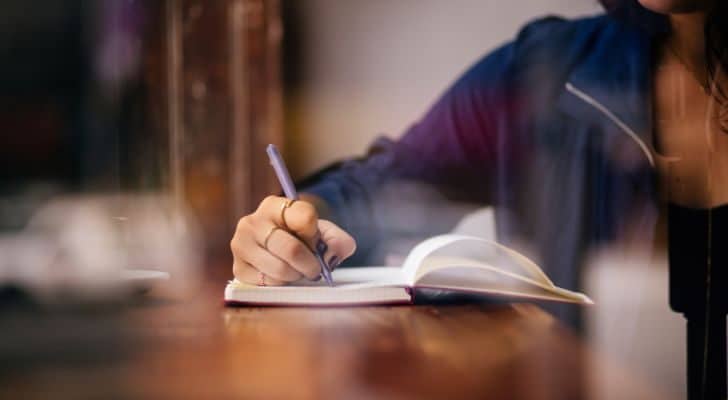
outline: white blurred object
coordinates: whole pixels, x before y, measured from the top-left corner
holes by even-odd
[[[591,347],[603,357],[617,365],[628,366],[630,376],[653,387],[665,390],[664,399],[685,398],[685,319],[668,307],[668,261],[666,252],[637,252],[611,247],[591,253],[584,274],[584,289],[594,300],[597,306],[584,309]],[[603,385],[591,389],[597,399],[607,399],[618,398],[619,388]],[[605,381],[596,378],[595,383]]]
[[[186,293],[198,280],[197,274],[201,256],[201,247],[189,216],[166,197],[150,195],[138,196],[65,197],[52,200],[36,212],[27,226],[20,234],[0,237],[0,284],[19,286],[44,302],[89,301],[105,301],[122,299],[133,292],[153,288],[174,293]]]
[[[495,212],[493,207],[483,207],[465,215],[460,221],[452,230],[453,233],[457,233],[467,235],[478,237],[489,240],[496,241],[496,227]]]

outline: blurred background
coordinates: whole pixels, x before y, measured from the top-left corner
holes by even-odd
[[[66,271],[76,271],[82,286],[99,280],[86,272],[101,265],[115,271],[134,265],[164,271],[193,282],[202,274],[226,279],[230,277],[228,244],[238,218],[250,212],[265,195],[279,191],[263,150],[268,142],[281,146],[295,177],[302,177],[340,158],[361,154],[376,135],[399,136],[461,72],[486,52],[509,40],[527,20],[550,13],[570,17],[601,12],[595,0],[396,0],[345,1],[333,0],[164,0],[49,0],[39,3],[17,0],[3,0],[0,6],[0,177],[1,283],[34,282],[59,266],[58,254],[66,254]],[[619,261],[609,255],[595,254],[584,288],[600,306],[588,311],[590,338],[598,350],[632,366],[642,378],[677,391],[683,390],[682,318],[667,309],[665,260]],[[102,255],[85,257],[90,237],[107,238],[96,245]],[[486,234],[489,213],[481,213],[474,234]],[[27,256],[47,247],[58,248],[39,261]],[[98,262],[111,250],[120,254],[121,263]],[[74,225],[88,228],[75,237],[69,229]],[[80,263],[89,268],[72,269]]]
[[[461,0],[446,2],[434,0],[355,1],[313,0],[302,2],[283,2],[291,9],[287,29],[294,48],[286,47],[286,56],[292,57],[285,67],[294,71],[286,86],[287,139],[290,149],[297,149],[288,156],[297,173],[303,175],[344,156],[360,155],[379,134],[397,137],[421,117],[447,87],[472,64],[489,51],[510,40],[527,21],[550,14],[573,17],[601,12],[601,7],[595,0],[523,0],[506,2],[491,0]]]
[[[6,196],[27,195],[26,200],[42,200],[51,194],[164,192],[193,208],[213,252],[230,233],[236,217],[248,213],[264,194],[277,191],[262,150],[269,141],[283,147],[293,174],[300,178],[341,157],[361,154],[376,135],[396,136],[423,114],[440,93],[464,70],[487,51],[510,39],[526,21],[547,14],[574,16],[599,12],[599,5],[590,0],[544,0],[503,3],[487,0],[459,0],[456,5],[433,0],[343,2],[330,0],[290,1],[142,1],[138,0],[72,1],[50,0],[38,8],[19,0],[6,0],[0,18],[0,96],[1,100],[0,193]],[[13,211],[0,220],[4,227],[21,227],[24,220]]]

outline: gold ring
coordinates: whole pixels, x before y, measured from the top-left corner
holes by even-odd
[[[267,233],[264,239],[263,243],[263,247],[267,250],[268,250],[268,242],[270,238],[275,230],[280,229],[278,226],[272,226]]]
[[[262,272],[259,271],[258,276],[258,286],[267,286],[265,282],[265,277],[266,275]]]
[[[289,230],[287,223],[285,219],[285,210],[291,206],[296,200],[294,199],[286,199],[286,200],[282,205],[280,212],[280,216],[282,223],[283,227],[287,230]]]

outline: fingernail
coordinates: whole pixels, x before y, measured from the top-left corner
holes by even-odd
[[[328,263],[329,269],[332,270],[336,268],[339,264],[340,263],[339,259],[337,255],[333,255],[329,260]]]
[[[323,255],[328,249],[328,245],[322,240],[318,239],[316,243],[316,250],[318,253]]]

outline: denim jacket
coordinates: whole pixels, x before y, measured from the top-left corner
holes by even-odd
[[[655,153],[652,146],[651,89],[653,36],[634,26],[605,15],[574,20],[547,17],[526,25],[513,41],[485,56],[460,77],[418,122],[396,141],[381,138],[373,144],[366,157],[344,161],[307,179],[304,191],[321,196],[333,210],[333,220],[354,235],[362,252],[386,236],[387,222],[377,217],[377,200],[382,188],[406,182],[419,182],[432,186],[450,198],[494,206],[498,240],[505,244],[526,244],[530,254],[559,287],[580,290],[580,268],[587,250],[630,233],[628,239],[651,247],[657,217]]]

